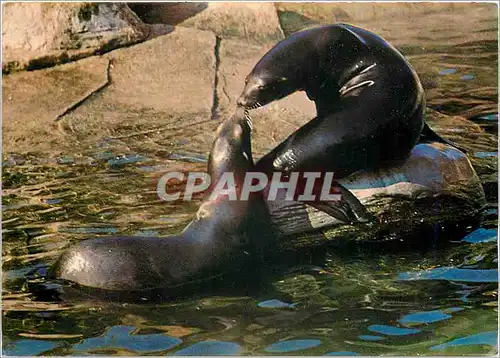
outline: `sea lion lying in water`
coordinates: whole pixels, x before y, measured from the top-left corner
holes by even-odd
[[[96,238],[83,241],[67,249],[56,262],[52,270],[54,276],[92,288],[116,291],[135,291],[165,288],[174,288],[188,282],[216,275],[228,269],[270,252],[275,238],[267,206],[259,193],[253,193],[248,200],[229,200],[226,195],[215,195],[213,186],[199,209],[196,217],[179,235],[163,238],[130,236]],[[239,193],[244,175],[254,167],[251,150],[251,123],[245,110],[239,108],[234,115],[219,126],[209,159],[208,171],[214,183],[226,172],[232,172],[236,181],[236,191]]]

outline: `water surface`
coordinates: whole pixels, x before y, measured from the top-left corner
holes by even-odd
[[[142,153],[140,141],[127,152],[116,142],[96,143],[94,147],[65,154],[53,161],[24,152],[3,157],[3,347],[5,355],[126,355],[130,354],[179,355],[393,355],[492,354],[497,351],[497,296],[498,292],[497,225],[497,147],[488,135],[496,135],[498,116],[495,110],[497,98],[497,47],[495,30],[491,41],[464,40],[462,46],[429,45],[415,48],[410,42],[402,49],[418,71],[426,87],[430,107],[443,113],[469,118],[486,130],[484,135],[471,136],[457,131],[452,140],[472,150],[469,156],[484,183],[489,202],[481,227],[469,227],[461,237],[413,238],[417,245],[357,245],[340,248],[328,248],[304,261],[275,269],[259,284],[245,285],[249,277],[241,276],[239,285],[171,302],[134,304],[117,302],[105,303],[90,299],[72,302],[32,301],[32,286],[63,249],[76,242],[98,235],[169,235],[182,229],[196,209],[199,202],[176,204],[160,202],[155,194],[158,176],[181,164],[185,170],[205,166],[206,158],[195,153],[177,153],[168,157],[145,148]],[[422,29],[427,32],[431,40],[433,29]],[[458,128],[446,128],[451,135]]]

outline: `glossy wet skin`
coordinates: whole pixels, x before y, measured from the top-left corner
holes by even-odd
[[[248,109],[255,109],[279,99],[283,98],[297,90],[295,85],[286,76],[270,77],[266,77],[256,74],[247,76],[245,83],[245,88],[243,93],[238,99],[237,104]]]
[[[425,100],[423,89],[415,72],[402,55],[380,37],[360,28],[341,24],[314,28],[296,33],[276,45],[258,62],[247,78],[246,86],[237,102],[239,106],[253,109],[303,89],[316,106],[318,116],[293,133],[277,147],[263,157],[257,164],[258,170],[265,172],[318,171],[331,171],[336,173],[336,178],[343,177],[354,171],[379,166],[381,162],[402,159],[408,156],[412,148],[417,142],[423,127],[423,115]]]
[[[306,32],[302,31],[291,36],[280,42],[267,53],[262,58],[255,66],[245,80],[245,87],[242,93],[238,99],[237,104],[248,109],[254,109],[265,105],[300,90],[305,90],[308,84],[312,79],[310,75],[319,64],[314,42],[308,37]]]
[[[363,29],[343,24],[318,27],[298,32],[281,41],[262,57],[255,66],[245,80],[245,87],[237,101],[238,105],[250,109],[254,109],[298,91],[305,90],[309,98],[317,103],[320,97],[328,96],[321,101],[335,101],[339,99],[341,88],[363,70],[378,62],[408,64],[402,55],[389,44],[377,36]],[[326,112],[318,108],[318,114]]]
[[[227,197],[221,196],[211,200],[209,191],[206,199],[199,208],[196,218],[178,235],[165,238],[143,237],[114,237],[90,239],[75,245],[66,250],[53,267],[54,274],[60,278],[93,288],[121,291],[133,291],[181,285],[186,281],[206,277],[220,273],[220,268],[230,262],[245,262],[245,258],[250,255],[256,241],[263,240],[261,226],[268,227],[269,215],[263,201],[258,198],[247,201],[229,201]],[[251,125],[245,111],[238,109],[234,116],[222,123],[217,132],[209,160],[209,172],[213,181],[217,181],[222,174],[229,171],[233,172],[238,181],[253,165],[251,154],[250,139]]]

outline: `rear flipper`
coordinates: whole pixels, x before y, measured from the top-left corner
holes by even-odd
[[[341,196],[339,201],[327,201],[307,202],[307,204],[319,210],[324,212],[337,219],[347,223],[367,223],[373,220],[371,216],[363,205],[349,190],[337,183],[335,184],[335,188],[340,191]]]
[[[425,140],[433,141],[449,145],[456,148],[465,153],[467,153],[467,151],[463,148],[448,140],[443,138],[430,128],[430,126],[425,122],[424,121],[424,126],[421,133],[420,142],[422,139]]]

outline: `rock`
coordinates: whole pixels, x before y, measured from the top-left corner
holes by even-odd
[[[16,73],[4,76],[4,101],[3,118],[4,148],[6,152],[26,150],[43,152],[67,149],[78,151],[77,146],[85,147],[94,146],[104,138],[116,139],[130,145],[141,140],[141,150],[145,148],[144,142],[150,144],[151,150],[180,150],[190,152],[205,153],[209,151],[217,121],[211,121],[215,73],[215,36],[209,32],[179,27],[169,34],[129,47],[113,51],[101,57],[95,57],[45,70]],[[109,69],[110,85],[93,95],[59,120],[59,131],[54,130],[55,120],[66,109],[106,82],[108,62],[112,62]],[[175,145],[174,141],[182,136],[184,145]],[[190,139],[197,134],[202,137],[195,140]]]
[[[130,5],[146,23],[160,23],[190,27],[213,32],[221,38],[237,38],[246,42],[259,43],[273,43],[284,38],[280,25],[274,3],[247,3],[212,2],[208,3],[172,3],[136,4]]]
[[[373,171],[360,171],[338,181],[351,191],[380,222],[374,225],[342,225],[339,221],[328,215],[302,203],[282,200],[268,201],[273,221],[287,239],[283,243],[284,247],[300,248],[303,237],[308,246],[350,237],[359,240],[368,237],[374,238],[396,232],[402,235],[424,227],[430,227],[437,223],[457,223],[477,218],[486,201],[481,182],[466,155],[451,146],[438,143],[424,143],[415,145],[409,158],[401,163]],[[307,232],[322,229],[318,234],[307,235]],[[279,192],[278,199],[285,194]]]
[[[110,74],[112,84],[97,96],[61,119],[66,132],[90,144],[103,137],[118,139],[133,147],[136,142],[143,151],[147,142],[147,151],[177,151],[201,153],[209,153],[217,121],[212,121],[212,114],[215,74],[215,57],[214,50],[216,39],[212,33],[188,28],[177,27],[169,34],[126,48],[116,50],[105,55],[113,64]]]
[[[176,25],[180,24],[186,20],[204,10],[208,7],[208,3],[204,2],[170,2],[168,3],[159,2],[155,3],[128,3],[131,10],[135,12],[142,21],[149,24],[163,24]]]
[[[157,110],[173,113],[199,113],[208,114],[209,119],[213,102],[214,81],[215,75],[215,36],[209,32],[179,27],[167,35],[127,48],[115,50],[105,56],[113,60],[114,66],[112,73],[113,84],[102,99],[118,105],[129,106],[135,108],[153,108]]]
[[[478,41],[491,38],[487,31],[496,26],[497,21],[494,17],[497,11],[497,6],[493,4],[463,3],[367,3],[337,3],[333,2],[323,3],[284,3],[276,3],[281,23],[286,35],[315,23],[328,24],[339,22],[344,22],[365,28],[382,36],[395,46],[412,44],[412,46],[428,45],[430,43],[426,29],[442,30],[432,32],[432,46],[441,45],[449,45],[473,41]],[[408,25],[409,21],[414,22],[414,26]],[[404,36],[400,35],[404,32]]]
[[[106,82],[106,72],[108,60],[97,57],[93,57],[76,62],[48,69],[32,72],[21,72],[3,76],[3,149],[5,153],[14,152],[46,152],[59,151],[66,145],[74,145],[77,144],[58,130],[58,123],[54,120],[69,107],[83,98]]]
[[[150,30],[129,8],[126,4],[112,3],[9,3],[2,6],[2,47],[3,53],[2,72],[25,69],[38,69],[108,51],[112,49],[132,44],[147,38]]]

